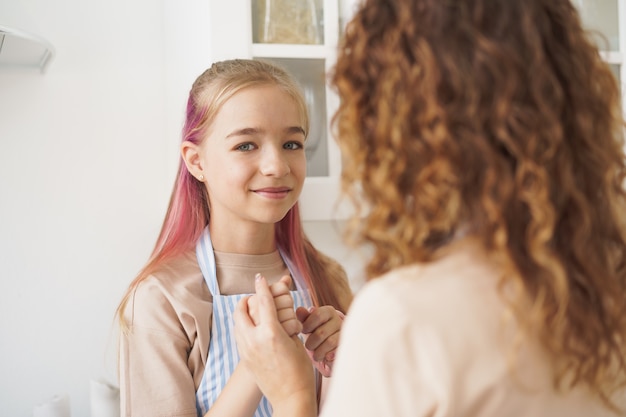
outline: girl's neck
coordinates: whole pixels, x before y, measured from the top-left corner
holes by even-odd
[[[275,228],[273,224],[264,224],[254,223],[233,225],[215,222],[210,222],[209,227],[213,249],[222,252],[248,254],[267,254],[277,250],[275,239]]]

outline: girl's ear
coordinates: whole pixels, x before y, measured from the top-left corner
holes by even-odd
[[[181,145],[181,155],[189,172],[200,181],[204,181],[204,177],[203,173],[202,162],[200,154],[199,146],[192,142],[188,141],[184,141]]]

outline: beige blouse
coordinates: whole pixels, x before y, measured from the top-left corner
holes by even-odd
[[[558,393],[553,389],[549,360],[539,346],[527,342],[518,353],[516,378],[512,376],[510,362],[513,337],[517,333],[514,321],[506,319],[507,315],[496,288],[499,273],[476,245],[466,241],[442,259],[427,265],[415,265],[396,270],[366,285],[356,295],[342,329],[342,337],[327,397],[321,412],[322,417],[384,417],[615,417],[582,387],[567,393]]]
[[[195,394],[203,375],[208,352],[212,312],[212,298],[198,265],[194,249],[190,250],[141,283],[131,297],[123,314],[131,331],[120,336],[120,387],[122,416],[142,417],[179,416],[196,417]],[[247,255],[223,253],[215,251],[218,282],[221,294],[254,293],[254,277],[257,272],[262,273],[270,283],[278,281],[288,270],[277,251],[266,255]],[[339,291],[350,291],[346,283],[336,283]]]

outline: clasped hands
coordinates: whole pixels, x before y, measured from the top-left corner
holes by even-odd
[[[273,404],[275,399],[282,401],[297,394],[312,395],[314,400],[315,390],[314,377],[311,360],[323,376],[330,376],[343,319],[342,315],[331,306],[325,306],[308,309],[300,307],[295,311],[290,291],[291,279],[288,275],[269,287],[264,277],[258,276],[255,282],[256,294],[242,299],[238,304],[234,314],[235,326],[235,335],[241,360],[253,373],[259,387]],[[300,333],[304,334],[304,345],[298,336]]]
[[[301,306],[294,310],[294,304],[291,295],[291,278],[286,275],[274,284],[270,285],[269,289],[275,304],[277,319],[289,337],[296,336],[301,333],[304,335],[306,349],[310,359],[323,376],[330,377],[332,373],[332,366],[339,341],[339,336],[343,319],[343,315],[331,306],[313,307],[307,309]],[[258,303],[261,296],[257,295],[247,298],[248,314],[255,326],[260,325],[259,308]],[[265,279],[258,274],[256,278],[257,283]]]

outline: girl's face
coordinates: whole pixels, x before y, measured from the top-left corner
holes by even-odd
[[[208,191],[211,223],[215,221],[234,226],[240,222],[275,223],[282,219],[299,198],[306,173],[306,162],[304,148],[305,136],[302,119],[295,101],[277,86],[267,85],[248,88],[237,93],[224,103],[211,126],[207,136],[198,148],[198,155]]]

